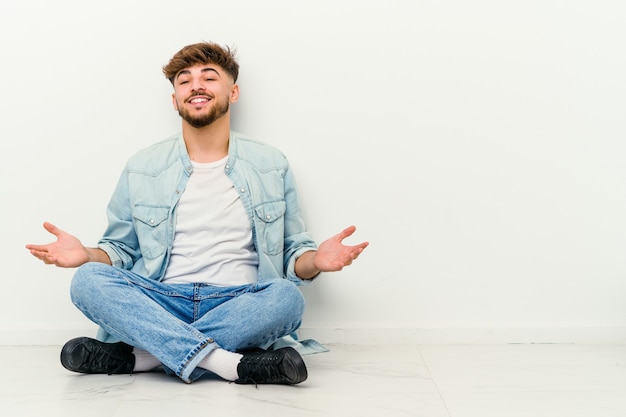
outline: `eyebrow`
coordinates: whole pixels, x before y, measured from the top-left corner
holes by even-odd
[[[219,77],[220,75],[220,73],[215,69],[210,67],[206,67],[201,70],[202,73],[213,72],[215,72]],[[182,70],[177,74],[175,78],[177,79],[182,75],[187,75],[192,73],[188,70]]]

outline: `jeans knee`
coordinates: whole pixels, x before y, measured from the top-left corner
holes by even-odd
[[[301,317],[304,312],[305,302],[303,295],[297,286],[292,282],[285,279],[280,279],[273,282],[272,286],[276,292],[277,298],[282,303],[289,303],[293,312]]]
[[[72,302],[76,305],[84,301],[85,296],[94,292],[94,285],[100,281],[97,276],[101,274],[102,267],[106,265],[95,263],[86,263],[79,267],[74,274],[70,286],[70,294]]]

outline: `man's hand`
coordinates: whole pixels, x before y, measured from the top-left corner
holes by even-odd
[[[31,244],[25,245],[31,254],[45,263],[67,268],[76,267],[90,261],[89,249],[83,246],[81,242],[77,238],[72,235],[67,233],[50,223],[47,222],[43,225],[46,230],[57,238],[56,242],[43,245],[35,245]]]
[[[363,251],[368,246],[369,242],[364,242],[354,246],[346,246],[341,242],[346,238],[352,235],[356,231],[356,226],[350,226],[338,234],[321,243],[314,258],[314,264],[316,268],[323,272],[329,272],[340,271],[346,266],[350,265]]]
[[[352,235],[356,231],[356,226],[350,226],[338,234],[328,239],[320,244],[318,250],[304,253],[296,262],[296,274],[303,279],[310,279],[322,272],[333,272],[342,270],[344,267],[350,265],[363,251],[369,244],[369,242],[364,242],[354,246],[348,246],[343,244],[343,240]]]

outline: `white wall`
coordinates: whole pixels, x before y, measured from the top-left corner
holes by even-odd
[[[352,242],[371,240],[371,246],[353,266],[340,273],[325,275],[303,290],[308,302],[303,333],[325,341],[380,342],[385,336],[413,342],[620,342],[626,339],[626,141],[626,64],[624,51],[626,2],[620,1],[415,1],[323,0],[311,3],[282,0],[106,2],[11,0],[0,3],[1,76],[0,131],[3,237],[1,241],[0,343],[57,343],[95,329],[69,302],[68,289],[73,271],[43,265],[30,256],[23,244],[50,241],[40,224],[48,219],[93,246],[105,226],[105,206],[126,158],[137,150],[178,130],[180,122],[170,103],[170,87],[159,69],[184,44],[207,40],[236,46],[240,57],[242,98],[234,110],[235,128],[278,147],[288,155],[297,174],[308,223],[318,241],[353,223],[359,228]]]

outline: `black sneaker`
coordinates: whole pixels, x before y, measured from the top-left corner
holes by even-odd
[[[249,352],[244,354],[237,368],[239,379],[234,382],[238,384],[283,384],[290,385],[297,384],[307,379],[307,370],[303,360],[299,353],[294,349],[290,347],[285,347],[280,349],[272,351]]]
[[[62,365],[68,370],[76,372],[92,374],[128,374],[132,373],[135,363],[135,355],[132,353],[133,347],[122,342],[114,343],[106,343],[87,337],[80,337],[68,341],[62,348],[60,357]]]

